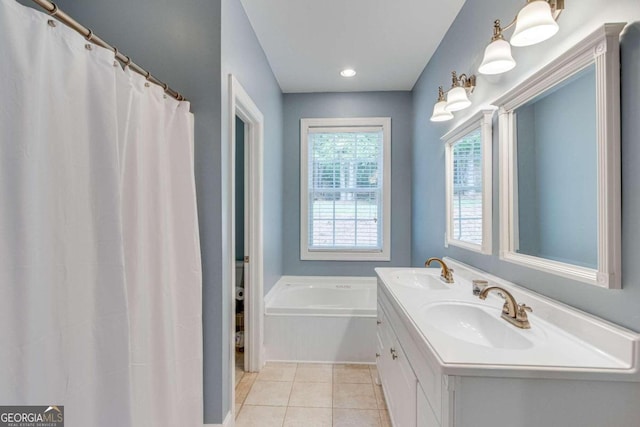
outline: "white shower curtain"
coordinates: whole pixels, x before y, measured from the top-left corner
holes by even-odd
[[[81,36],[46,15],[8,0],[0,0],[0,405],[64,405],[66,426],[202,426],[202,369],[201,274],[193,167],[193,120],[188,103],[165,98],[161,87],[145,85],[144,78],[115,66],[113,53],[93,45],[90,50]]]

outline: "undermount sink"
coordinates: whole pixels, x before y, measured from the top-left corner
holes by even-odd
[[[444,302],[426,305],[423,309],[421,315],[426,324],[436,329],[442,333],[463,341],[485,347],[501,349],[510,349],[517,350],[531,348],[534,344],[525,337],[514,327],[500,318],[500,312],[494,308],[489,309],[477,304],[454,302]]]
[[[402,286],[420,289],[439,290],[444,290],[449,289],[447,285],[440,280],[439,276],[434,275],[432,272],[421,270],[414,269],[410,270],[406,270],[398,271],[393,277],[397,284]]]

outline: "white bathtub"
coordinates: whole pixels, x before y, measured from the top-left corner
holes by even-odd
[[[266,359],[270,361],[294,361],[336,363],[374,363],[376,347],[376,319],[377,307],[375,278],[351,277],[323,277],[283,276],[265,297],[265,345]]]

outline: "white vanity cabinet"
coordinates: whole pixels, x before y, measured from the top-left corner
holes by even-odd
[[[411,338],[409,330],[404,327],[401,318],[391,304],[380,284],[377,291],[378,299],[377,366],[390,416],[395,427],[440,427],[442,397],[442,376],[439,371],[422,356],[418,348]],[[417,380],[419,374],[423,381]]]
[[[461,277],[449,290],[414,291],[410,288],[418,283],[397,286],[398,269],[378,269],[378,289],[377,366],[391,420],[395,427],[493,427],[501,425],[518,427],[640,427],[640,371],[638,367],[640,336],[570,308],[531,294],[529,300],[519,288],[509,288],[518,298],[528,302],[543,315],[567,325],[560,335],[589,330],[589,335],[567,338],[567,344],[556,340],[554,326],[541,318],[532,317],[532,336],[537,339],[530,348],[497,351],[448,340],[425,325],[425,307],[434,304],[480,304],[479,300],[471,295],[471,282]],[[497,298],[487,304],[493,304],[498,318],[502,302]],[[465,268],[462,263],[455,265],[457,274],[462,276]],[[539,345],[542,356],[534,352]],[[494,282],[501,279],[488,277]],[[574,359],[576,367],[569,365]]]
[[[385,375],[381,377],[384,389],[389,391],[386,397],[388,407],[393,408],[392,412],[395,426],[416,425],[416,393],[417,379],[405,354],[393,330],[384,310],[378,307],[378,333],[377,360],[378,370],[384,371]]]

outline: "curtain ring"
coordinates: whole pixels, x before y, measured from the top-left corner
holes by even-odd
[[[149,80],[151,75],[150,76],[150,72],[148,71],[146,71],[145,78],[147,80]]]
[[[88,41],[92,41],[93,35],[93,31],[90,29],[86,29],[88,30],[88,34],[85,37],[86,40]]]
[[[59,9],[57,5],[55,3],[51,2],[51,4],[53,8],[51,11],[48,11],[48,14],[52,16],[54,16],[58,13]]]
[[[122,56],[125,56],[126,60],[127,61],[123,61],[123,63],[124,67],[128,67],[131,62],[131,58],[125,55]]]
[[[164,91],[167,91],[168,89],[168,84],[164,83],[163,82],[163,87]]]
[[[118,56],[118,52],[119,54],[117,47],[114,46],[113,49],[114,55],[117,59]]]

